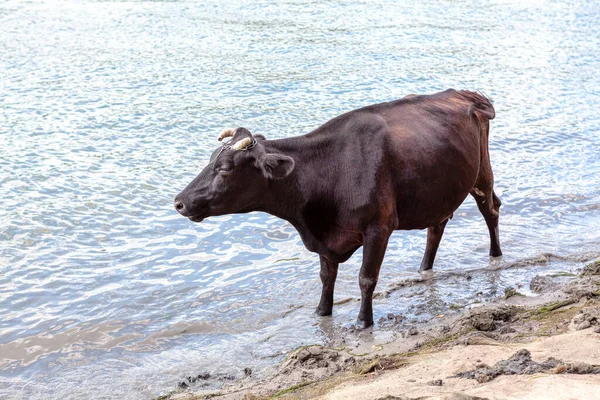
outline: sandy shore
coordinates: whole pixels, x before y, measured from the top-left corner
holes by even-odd
[[[272,375],[259,380],[250,376],[235,382],[217,392],[193,391],[193,384],[160,399],[185,400],[214,398],[221,399],[376,399],[380,400],[411,399],[600,399],[600,260],[587,265],[579,276],[561,285],[545,276],[531,283],[540,296],[526,297],[517,293],[507,293],[506,298],[467,312],[454,318],[433,321],[418,333],[408,332],[405,338],[382,344],[375,344],[365,339],[369,332],[355,334],[356,343],[335,348],[312,346],[301,348],[289,354]]]

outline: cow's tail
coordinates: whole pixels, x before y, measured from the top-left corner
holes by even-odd
[[[478,178],[475,187],[480,190],[491,195],[493,188],[494,179],[490,161],[489,148],[488,149],[490,124],[489,121],[495,117],[495,110],[490,100],[484,94],[467,91],[460,91],[461,95],[468,99],[472,103],[469,109],[469,115],[475,119],[480,128],[480,169]]]
[[[459,92],[462,96],[466,98],[473,103],[469,109],[469,113],[475,113],[480,115],[484,117],[488,120],[491,120],[495,118],[495,110],[490,100],[486,96],[481,93],[473,92],[464,90]]]

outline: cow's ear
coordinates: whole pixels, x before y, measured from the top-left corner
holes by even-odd
[[[260,141],[266,140],[266,137],[260,134],[256,134],[252,136],[257,140],[261,140]]]
[[[271,179],[281,179],[289,175],[294,168],[295,163],[292,157],[279,154],[267,153],[262,156],[258,161],[258,167],[266,178]]]

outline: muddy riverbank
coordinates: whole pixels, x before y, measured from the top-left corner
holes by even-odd
[[[179,388],[161,399],[266,399],[270,398],[329,399],[474,399],[497,398],[559,398],[567,392],[574,398],[592,398],[600,389],[600,259],[587,264],[579,274],[566,281],[560,276],[539,276],[531,280],[529,289],[535,296],[524,296],[518,289],[506,291],[503,298],[450,317],[441,315],[425,324],[407,327],[400,316],[389,315],[387,321],[380,321],[378,325],[396,325],[403,335],[388,342],[374,343],[370,338],[372,331],[355,332],[350,329],[340,336],[338,346],[305,346],[290,353],[269,376],[255,378],[248,369],[242,378],[213,377],[228,381],[220,390],[202,390],[203,382],[210,378],[205,374],[183,380]]]

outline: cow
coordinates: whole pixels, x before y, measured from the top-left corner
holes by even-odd
[[[356,326],[362,329],[373,325],[372,299],[389,238],[394,230],[427,229],[426,249],[420,267],[422,271],[431,269],[447,222],[469,194],[473,196],[489,230],[491,257],[501,256],[498,229],[500,201],[493,189],[494,180],[488,151],[489,121],[495,117],[495,111],[489,99],[479,93],[451,89],[431,95],[410,95],[398,100],[372,105],[343,114],[305,135],[275,140],[269,140],[244,128],[226,129],[217,138],[224,143],[212,155],[208,164],[175,199],[175,209],[193,222],[200,222],[207,217],[256,211],[266,212],[287,221],[295,227],[307,249],[319,255],[322,292],[316,312],[319,316],[331,316],[338,265],[349,259],[358,248],[363,247],[363,258],[359,276],[361,303]]]

